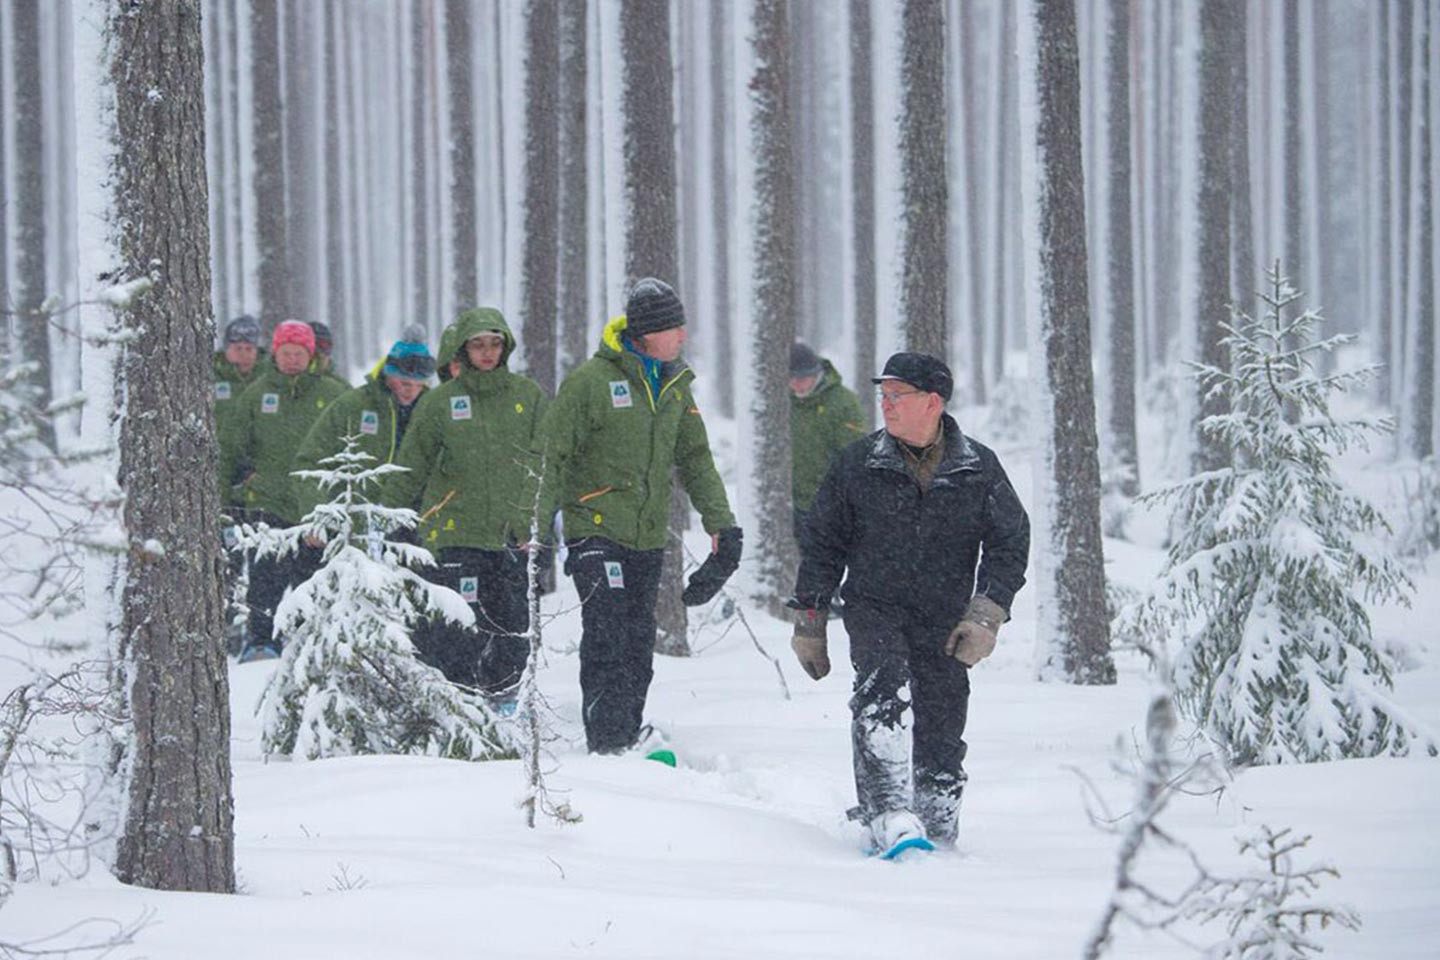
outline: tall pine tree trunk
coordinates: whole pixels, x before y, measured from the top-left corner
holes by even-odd
[[[877,281],[876,277],[874,160],[875,156],[872,36],[870,0],[850,0],[849,14],[850,34],[850,79],[851,109],[852,221],[854,305],[855,376],[862,381],[878,373],[876,346]],[[868,427],[875,426],[874,402],[862,404]]]
[[[1107,326],[1109,354],[1109,466],[1117,474],[1117,489],[1123,496],[1132,497],[1138,493],[1138,447],[1136,421],[1135,284],[1131,213],[1130,60],[1130,0],[1108,0],[1107,22],[1109,183],[1108,200],[1108,304],[1110,313]]]
[[[1408,332],[1408,297],[1410,264],[1410,225],[1413,203],[1411,172],[1413,80],[1413,39],[1415,4],[1399,1],[1392,7],[1391,56],[1393,64],[1394,111],[1391,124],[1394,173],[1392,184],[1393,240],[1391,245],[1393,270],[1391,288],[1392,346],[1391,373],[1396,382],[1397,398],[1402,397],[1408,374],[1405,346]]]
[[[47,218],[44,106],[45,92],[42,77],[42,58],[38,0],[15,0],[11,7],[12,47],[14,66],[14,183],[17,315],[13,331],[19,359],[36,365],[36,372],[28,385],[34,405],[42,409],[50,403],[52,367],[50,354],[46,250],[49,225]],[[51,448],[56,444],[53,428],[46,420],[40,427],[42,443]]]
[[[221,552],[214,518],[219,514],[210,358],[214,326],[209,307],[209,260],[204,152],[203,58],[199,0],[157,0],[136,8],[109,7],[107,27],[111,42],[110,77],[114,87],[116,161],[112,188],[121,275],[127,279],[150,277],[155,287],[120,312],[134,339],[125,345],[118,370],[120,485],[125,492],[123,523],[129,546],[125,564],[119,640],[132,726],[126,817],[117,850],[116,873],[122,881],[161,889],[232,892],[235,887],[227,667],[222,643]]]
[[[1413,60],[1412,65],[1414,79],[1411,177],[1413,188],[1408,299],[1406,392],[1403,413],[1405,452],[1418,459],[1434,455],[1435,355],[1434,171],[1433,154],[1434,92],[1432,88],[1432,47],[1435,41],[1430,0],[1416,4]]]
[[[1258,288],[1258,278],[1256,274],[1255,239],[1250,162],[1248,55],[1248,13],[1246,3],[1241,2],[1234,5],[1233,16],[1226,23],[1228,53],[1232,73],[1231,88],[1230,188],[1231,260],[1231,295],[1233,303],[1248,311]]]
[[[449,105],[450,214],[452,246],[451,266],[454,304],[457,313],[476,304],[478,292],[478,247],[475,181],[475,137],[473,127],[472,38],[471,0],[445,0],[446,40]],[[431,318],[416,317],[422,324]]]
[[[900,305],[907,349],[949,360],[949,333],[946,313],[947,287],[948,187],[946,157],[945,26],[943,0],[910,0],[903,7],[901,47],[901,113],[899,124],[902,200],[901,275]]]
[[[325,204],[324,211],[325,237],[326,295],[324,299],[326,318],[347,314],[344,253],[345,247],[343,221],[344,200],[341,187],[341,160],[343,153],[340,126],[342,91],[340,75],[343,52],[340,19],[343,13],[340,0],[329,0],[325,7],[324,61],[325,113],[324,123],[325,161],[324,170]]]
[[[731,266],[730,255],[731,181],[732,161],[729,146],[729,74],[728,70],[730,0],[712,0],[709,9],[712,49],[710,63],[710,88],[713,101],[710,107],[711,160],[710,179],[711,183],[713,318],[716,328],[713,341],[716,345],[714,375],[718,383],[717,404],[722,417],[733,418],[736,413],[733,322],[731,306]]]
[[[558,225],[559,266],[557,300],[560,319],[559,376],[565,376],[588,357],[590,345],[587,341],[589,322],[588,298],[587,71],[587,0],[559,0],[559,83],[560,87]]]
[[[983,164],[982,147],[985,137],[978,69],[979,48],[975,4],[962,2],[958,4],[960,21],[957,25],[961,52],[961,91],[965,132],[963,186],[968,199],[968,216],[963,228],[966,235],[969,281],[964,307],[968,314],[968,362],[971,402],[976,405],[987,405],[990,380],[986,354],[986,314],[983,295],[984,245],[981,179]]]
[[[251,0],[251,65],[250,76],[252,111],[253,171],[252,190],[255,204],[261,323],[267,336],[278,322],[292,316],[290,267],[285,204],[285,184],[284,117],[281,93],[281,69],[278,0]]]
[[[229,267],[227,178],[229,157],[225,149],[226,111],[225,107],[224,60],[225,40],[223,3],[218,0],[210,0],[204,18],[207,35],[206,47],[207,117],[207,162],[212,260],[212,304],[219,322],[226,322],[234,315],[230,305],[228,274]],[[2,161],[0,161],[0,182],[4,182]],[[0,265],[4,262],[3,249],[0,249]]]
[[[286,5],[284,49],[285,77],[284,97],[287,229],[287,246],[291,287],[288,298],[290,308],[298,317],[318,320],[314,290],[315,216],[314,114],[315,100],[315,71],[310,39],[314,5],[303,0],[289,0]]]
[[[1371,46],[1371,69],[1375,72],[1376,91],[1372,111],[1376,125],[1374,179],[1373,243],[1375,248],[1375,275],[1372,281],[1373,301],[1367,305],[1375,326],[1374,357],[1379,367],[1375,381],[1377,401],[1383,405],[1393,404],[1397,395],[1397,385],[1390,362],[1393,348],[1394,317],[1391,310],[1390,284],[1393,275],[1392,252],[1393,214],[1391,148],[1392,99],[1390,90],[1393,67],[1389,54],[1390,4],[1382,3],[1372,6],[1375,34]]]
[[[558,171],[559,119],[557,114],[559,57],[559,0],[528,0],[525,19],[526,44],[525,103],[524,257],[521,272],[522,337],[528,373],[551,396],[556,390],[556,284],[558,269]]]
[[[430,141],[428,81],[430,55],[428,21],[431,11],[427,2],[413,4],[410,11],[409,118],[410,177],[409,194],[411,250],[410,308],[416,318],[429,317],[432,309],[430,297],[430,239],[428,177],[428,150]]]
[[[1022,113],[1022,166],[1027,286],[1032,323],[1030,341],[1042,455],[1036,466],[1034,549],[1038,598],[1038,673],[1041,679],[1088,684],[1115,683],[1115,670],[1111,654],[1100,523],[1100,485],[1091,357],[1079,101],[1079,71],[1075,13],[1072,0],[1033,0],[1020,11],[1019,43],[1023,99],[1034,110]]]

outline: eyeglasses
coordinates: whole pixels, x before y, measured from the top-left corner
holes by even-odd
[[[882,403],[893,405],[907,397],[919,395],[922,391],[915,390],[903,391],[897,391],[881,389],[877,389],[877,395]]]

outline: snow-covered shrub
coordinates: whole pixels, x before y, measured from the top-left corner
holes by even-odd
[[[412,510],[387,508],[368,501],[366,492],[387,474],[404,468],[388,464],[370,465],[374,458],[358,450],[352,436],[342,451],[322,461],[322,470],[296,472],[295,477],[317,483],[332,495],[296,526],[282,531],[245,531],[243,535],[261,555],[291,552],[306,536],[326,541],[320,570],[285,596],[275,611],[276,630],[287,639],[283,655],[261,701],[262,745],[265,752],[316,758],[341,755],[402,753],[480,760],[515,756],[480,699],[447,682],[440,672],[416,659],[409,632],[423,617],[439,615],[461,623],[473,623],[473,612],[457,593],[425,581],[413,568],[434,562],[424,548],[385,538],[387,534],[413,527],[418,519]]]
[[[1436,739],[1387,698],[1393,664],[1373,639],[1367,604],[1392,600],[1408,602],[1409,581],[1393,560],[1367,548],[1367,536],[1388,530],[1376,508],[1344,488],[1332,471],[1332,456],[1392,428],[1387,420],[1336,421],[1329,411],[1330,395],[1363,384],[1371,370],[1319,375],[1312,359],[1349,339],[1313,340],[1314,313],[1286,316],[1299,297],[1276,267],[1262,301],[1267,311],[1259,321],[1238,313],[1226,339],[1234,370],[1197,367],[1203,387],[1228,394],[1230,411],[1201,423],[1233,450],[1235,466],[1200,474],[1141,499],[1171,504],[1175,535],[1157,586],[1122,617],[1122,629],[1132,634],[1179,638],[1174,686],[1179,707],[1221,745],[1232,765],[1246,765],[1408,753],[1414,746],[1435,754]]]

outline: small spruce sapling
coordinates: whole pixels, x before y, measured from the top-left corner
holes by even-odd
[[[1315,313],[1293,311],[1299,296],[1275,265],[1259,321],[1238,313],[1226,328],[1233,369],[1196,365],[1203,388],[1228,395],[1230,411],[1201,422],[1234,451],[1234,466],[1198,474],[1141,500],[1172,505],[1175,535],[1157,586],[1121,616],[1120,631],[1146,637],[1181,637],[1175,670],[1176,705],[1222,747],[1230,764],[1242,766],[1436,751],[1436,738],[1387,698],[1393,665],[1373,636],[1367,605],[1389,601],[1407,603],[1411,584],[1394,560],[1368,546],[1389,528],[1376,508],[1344,487],[1332,470],[1332,457],[1394,427],[1388,419],[1338,420],[1330,412],[1330,397],[1363,384],[1374,370],[1319,374],[1314,359],[1348,342],[1348,337],[1314,340]]]
[[[373,463],[374,458],[356,449],[358,438],[351,436],[342,451],[320,462],[324,469],[294,472],[298,482],[315,482],[330,496],[294,527],[279,531],[243,531],[259,555],[293,552],[306,537],[325,541],[321,568],[311,578],[289,592],[275,610],[276,630],[287,638],[284,653],[264,693],[261,705],[263,750],[269,753],[315,758],[357,754],[418,754],[470,760],[509,758],[516,756],[495,720],[476,697],[449,683],[440,672],[416,659],[409,632],[425,616],[440,616],[464,624],[473,624],[473,614],[458,593],[425,581],[414,568],[434,563],[426,549],[386,538],[388,534],[413,527],[418,520],[413,510],[388,508],[369,501],[367,492],[400,466]]]

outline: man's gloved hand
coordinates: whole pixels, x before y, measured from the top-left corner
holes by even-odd
[[[1006,618],[1006,611],[987,597],[977,595],[970,600],[960,622],[951,632],[945,644],[945,653],[972,667],[993,652],[999,628]]]
[[[827,647],[828,611],[821,609],[803,609],[797,611],[791,645],[802,667],[811,678],[818,681],[829,674],[831,668]]]
[[[743,545],[743,532],[738,526],[721,530],[716,536],[714,549],[711,554],[692,575],[682,595],[682,602],[687,606],[694,606],[706,603],[714,597],[738,567],[741,557]]]

